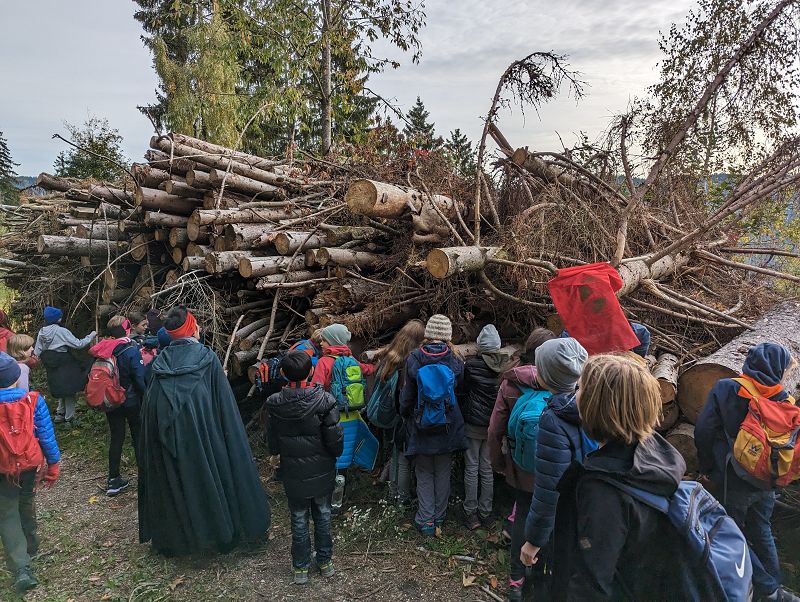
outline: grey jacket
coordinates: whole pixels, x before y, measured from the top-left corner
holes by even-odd
[[[50,351],[65,352],[69,348],[81,349],[87,347],[96,336],[95,330],[81,340],[75,337],[70,330],[58,324],[52,324],[42,328],[38,333],[34,349],[34,355],[38,357],[45,351]]]

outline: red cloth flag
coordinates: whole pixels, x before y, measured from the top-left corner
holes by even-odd
[[[578,340],[590,355],[612,351],[627,351],[639,345],[639,341],[624,314],[615,293],[622,287],[622,280],[617,270],[607,263],[597,263],[560,269],[557,276],[548,281],[548,288],[557,311],[570,336]]]

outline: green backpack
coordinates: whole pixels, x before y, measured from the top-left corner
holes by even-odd
[[[340,411],[344,411],[346,415],[351,411],[357,411],[364,408],[366,396],[366,382],[360,365],[352,356],[337,356],[333,365],[330,390],[337,402]]]

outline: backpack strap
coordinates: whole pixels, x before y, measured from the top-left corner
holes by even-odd
[[[670,502],[668,498],[644,490],[622,482],[618,479],[595,476],[595,478],[608,484],[627,494],[631,497],[640,502],[664,514],[668,514]]]

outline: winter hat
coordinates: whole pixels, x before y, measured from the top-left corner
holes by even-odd
[[[428,320],[426,324],[424,335],[425,338],[431,340],[449,342],[452,338],[452,324],[449,318],[441,314],[433,314]]]
[[[788,349],[777,343],[766,342],[752,347],[749,351],[743,367],[743,373],[760,383],[767,386],[776,386],[782,381],[785,371],[792,361],[791,354]]]
[[[547,341],[538,347],[535,354],[535,364],[540,378],[547,387],[558,392],[571,392],[575,389],[585,363],[588,357],[588,353],[578,341],[572,338],[560,338]]]
[[[483,353],[498,351],[501,347],[501,339],[497,330],[493,324],[485,325],[477,338],[478,352]]]
[[[281,360],[280,365],[281,370],[285,378],[291,382],[301,382],[306,380],[312,368],[312,362],[310,357],[306,352],[296,350],[290,352]]]
[[[15,359],[3,352],[0,352],[0,389],[4,389],[10,387],[16,383],[20,377],[21,371],[20,367]]]
[[[171,336],[170,336],[165,327],[162,326],[158,331],[157,334],[159,349],[162,349],[166,347],[171,344],[172,340]]]
[[[351,339],[351,334],[347,327],[341,324],[332,324],[322,329],[322,337],[329,345],[346,346]]]
[[[61,320],[63,316],[63,311],[55,307],[50,306],[46,306],[43,313],[44,320],[46,325],[51,325],[57,323]]]
[[[651,338],[651,333],[644,325],[634,322],[630,322],[630,326],[641,344],[631,349],[632,352],[644,358],[648,354]]]
[[[146,318],[148,322],[148,328],[149,332],[158,332],[163,326],[163,322],[160,315],[159,311],[155,309],[150,309],[146,314]]]

